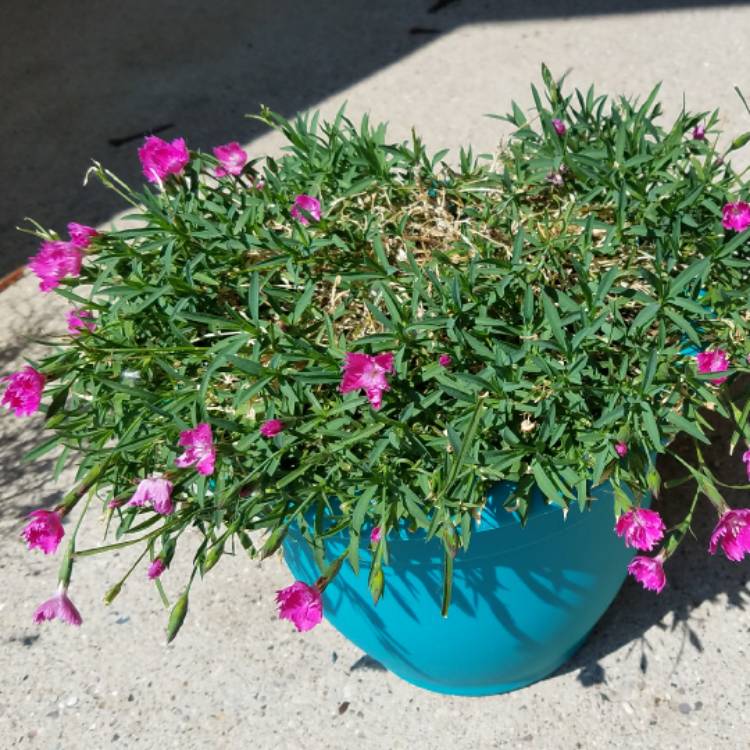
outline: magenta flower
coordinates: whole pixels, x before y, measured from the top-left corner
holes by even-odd
[[[628,566],[628,572],[647,589],[660,593],[666,585],[666,577],[664,572],[662,559],[658,556],[654,558],[650,558],[645,556],[635,556]]]
[[[626,456],[629,450],[627,444],[621,441],[616,443],[614,447],[615,451],[621,458]]]
[[[708,550],[711,555],[715,554],[720,544],[725,555],[729,560],[737,562],[741,561],[746,553],[750,553],[750,508],[728,510],[722,514],[712,534]]]
[[[63,278],[67,276],[79,276],[83,258],[81,248],[70,242],[56,241],[45,241],[39,251],[30,259],[29,267],[40,279],[40,290],[46,292],[58,286]]]
[[[22,533],[29,550],[36,548],[42,550],[46,556],[55,553],[65,533],[63,527],[60,516],[57,512],[39,509],[32,512],[27,516],[31,519],[27,524]]]
[[[271,419],[264,422],[261,426],[259,432],[264,437],[270,438],[274,437],[284,430],[284,424],[279,419]]]
[[[67,595],[67,588],[61,584],[56,595],[39,605],[33,616],[33,622],[39,624],[44,621],[58,619],[71,625],[80,626],[82,622],[82,617],[73,603]]]
[[[159,558],[155,558],[149,566],[147,574],[149,579],[152,580],[159,578],[166,569],[164,562]]]
[[[448,368],[452,363],[452,357],[447,354],[441,354],[438,359],[439,364],[443,367]]]
[[[213,148],[213,153],[220,163],[214,170],[215,177],[223,177],[227,175],[240,175],[244,167],[248,160],[248,155],[238,142],[232,142],[224,145]]]
[[[658,512],[641,508],[634,508],[622,514],[617,521],[615,531],[619,537],[625,537],[626,546],[641,550],[649,551],[664,537],[665,525]]]
[[[693,128],[692,133],[692,140],[705,140],[706,134],[705,126],[701,122]]]
[[[93,331],[97,327],[93,320],[93,315],[91,311],[84,309],[71,309],[65,313],[67,324],[68,332],[73,335],[78,335],[84,330]]]
[[[546,176],[546,180],[554,187],[560,187],[564,185],[564,178],[563,174],[559,171],[553,171]]]
[[[381,527],[376,526],[371,530],[370,537],[370,544],[378,544],[382,537],[382,532]]]
[[[279,617],[293,622],[299,632],[303,632],[311,629],[320,623],[322,619],[322,601],[320,592],[315,586],[311,586],[301,581],[295,581],[292,585],[276,592],[276,601],[279,606]]]
[[[698,372],[703,374],[726,371],[729,367],[729,361],[726,351],[720,350],[699,352],[696,357]],[[710,379],[712,383],[718,386],[726,381],[728,377],[718,377]]]
[[[162,515],[170,515],[174,510],[174,504],[171,496],[173,488],[173,483],[162,477],[154,477],[141,480],[135,492],[125,506],[135,506],[139,507],[150,503],[155,511]]]
[[[89,247],[92,238],[98,236],[99,232],[92,227],[73,222],[67,224],[67,228],[70,238],[70,244],[83,250]]]
[[[567,131],[567,127],[564,121],[558,118],[554,118],[552,121],[552,125],[555,131],[559,136],[563,136]]]
[[[39,408],[46,379],[44,375],[30,366],[26,366],[23,370],[2,378],[0,382],[9,381],[1,400],[0,405],[8,407],[18,417],[27,416],[33,413]]]
[[[215,465],[216,450],[213,444],[212,431],[210,425],[206,423],[200,423],[194,429],[181,432],[178,445],[186,447],[185,452],[175,460],[175,464],[182,469],[194,464],[199,473],[203,475],[209,475],[213,473]]]
[[[319,221],[321,217],[321,204],[317,199],[310,195],[302,194],[296,197],[290,211],[292,217],[296,219],[302,224],[306,226],[309,224],[308,214],[314,221]]]
[[[746,471],[749,481],[750,479],[750,450],[748,450],[743,453],[742,458],[743,461],[746,465]]]
[[[149,182],[160,184],[169,175],[181,173],[190,160],[190,156],[184,140],[180,138],[175,139],[170,143],[156,136],[147,136],[143,146],[137,150],[143,173]]]
[[[722,212],[722,224],[725,229],[741,232],[750,227],[750,204],[740,201],[734,203],[730,202],[724,205]]]
[[[393,372],[394,354],[386,353],[373,356],[361,353],[347,353],[343,369],[343,375],[339,390],[344,394],[353,391],[364,390],[370,403],[375,410],[380,409],[382,402],[382,393],[390,388],[386,375]]]

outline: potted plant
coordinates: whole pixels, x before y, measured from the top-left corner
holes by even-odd
[[[609,605],[627,572],[656,593],[667,584],[663,566],[689,531],[694,507],[702,496],[715,505],[718,523],[707,547],[737,562],[750,550],[750,509],[729,509],[701,454],[709,440],[703,409],[714,409],[735,424],[734,448],[748,439],[748,408],[736,404],[724,383],[747,371],[750,213],[746,185],[727,157],[748,141],[748,134],[717,150],[717,113],[680,113],[668,129],[659,125],[658,87],[642,102],[564,89],[543,67],[543,91],[533,88],[534,108],[529,116],[515,103],[506,119],[516,131],[492,159],[462,149],[454,166],[427,152],[419,138],[393,145],[366,117],[358,128],[340,111],[332,123],[302,116],[292,123],[264,109],[258,119],[282,131],[290,143],[282,159],[251,160],[237,142],[217,147],[209,154],[189,150],[184,141],[148,137],[139,152],[147,187],[136,193],[97,163],[89,171],[132,206],[136,225],[107,233],[70,223],[68,240],[34,225],[43,245],[30,264],[44,293],[51,289],[71,302],[66,333],[49,340],[50,355],[8,376],[2,402],[20,416],[42,409],[50,436],[31,457],[63,446],[57,466],[78,455],[78,482],[54,509],[34,511],[23,533],[29,547],[52,554],[66,538],[57,594],[38,608],[33,619],[82,622],[69,594],[73,565],[90,554],[133,547],[133,558],[105,596],[109,604],[133,573],[148,575],[171,608],[166,635],[172,640],[186,619],[191,586],[226,554],[241,550],[263,559],[281,548],[296,580],[276,595],[280,615],[307,631],[326,617],[347,636],[402,677],[433,690],[474,695],[509,690],[545,676],[566,659]],[[693,501],[678,524],[667,529],[653,502],[662,488],[656,460],[680,433],[689,436],[695,455],[676,455],[694,486]],[[95,505],[104,510],[115,539],[100,548],[81,549],[61,521],[75,509],[80,518]],[[169,565],[177,553],[194,557],[189,581],[169,581]],[[200,531],[198,547],[186,551],[182,535],[189,527]]]

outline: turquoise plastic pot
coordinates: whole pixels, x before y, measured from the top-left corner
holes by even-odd
[[[386,587],[383,598],[374,606],[368,589],[367,576],[371,556],[366,540],[362,547],[360,575],[345,563],[323,594],[325,618],[348,639],[395,674],[417,686],[438,692],[461,695],[486,695],[511,691],[546,677],[570,658],[612,601],[626,576],[626,567],[633,554],[614,533],[613,492],[608,483],[593,489],[592,509],[582,512],[572,506],[565,520],[559,508],[545,504],[539,491],[534,491],[529,519],[524,528],[502,505],[514,487],[502,482],[491,490],[481,525],[476,526],[469,551],[455,557],[452,604],[447,618],[440,616],[443,559],[441,542],[405,532],[392,532],[388,539],[390,560],[384,571]],[[312,583],[320,576],[309,546],[294,527],[284,543],[285,559],[295,578]],[[327,560],[331,560],[346,549],[346,536],[341,533],[327,541]],[[363,529],[363,540],[370,534]]]

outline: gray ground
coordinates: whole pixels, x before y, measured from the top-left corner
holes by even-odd
[[[272,592],[289,581],[281,560],[258,565],[242,558],[225,560],[194,592],[187,623],[174,645],[164,646],[165,612],[140,573],[108,609],[100,596],[128,565],[128,556],[93,558],[77,568],[73,593],[86,621],[81,629],[31,625],[32,609],[52,592],[56,560],[25,552],[18,536],[25,512],[57,501],[71,475],[50,482],[51,460],[21,465],[20,456],[40,439],[38,419],[1,418],[0,567],[3,572],[0,594],[0,748],[237,748],[443,748],[746,748],[748,701],[750,566],[707,557],[704,552],[713,519],[707,511],[669,569],[670,585],[659,598],[629,582],[579,654],[554,677],[513,694],[479,699],[450,698],[421,691],[374,667],[327,624],[304,636],[276,620]],[[253,155],[278,149],[278,140],[241,117],[262,102],[290,115],[301,108],[322,106],[328,114],[348,99],[351,112],[389,120],[399,137],[414,123],[434,149],[468,143],[489,151],[502,132],[482,114],[503,111],[512,97],[528,103],[527,82],[537,78],[541,59],[582,86],[593,80],[604,90],[640,94],[661,78],[666,106],[674,113],[686,91],[691,109],[721,106],[728,131],[750,130],[750,120],[731,89],[735,82],[750,92],[750,10],[744,5],[640,3],[613,2],[527,3],[454,2],[431,14],[428,3],[298,3],[160,2],[137,0],[116,5],[80,0],[66,3],[41,2],[4,8],[0,36],[0,170],[5,186],[0,212],[0,275],[20,265],[35,247],[12,229],[27,213],[60,230],[69,219],[104,224],[121,208],[102,191],[79,184],[89,156],[99,159],[130,179],[137,179],[136,140],[117,146],[108,142],[171,123],[164,136],[185,135],[190,144],[204,148],[235,138],[250,144]],[[0,371],[11,372],[34,350],[28,339],[40,331],[60,328],[60,303],[35,293],[35,280],[26,278],[0,295]],[[725,481],[740,480],[743,467],[727,454],[719,431],[710,462]],[[675,519],[684,500],[678,488],[663,499],[662,511]],[[164,576],[167,588],[175,593],[185,560]],[[94,523],[84,533],[93,543],[99,533]]]

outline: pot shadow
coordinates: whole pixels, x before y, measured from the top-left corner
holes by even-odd
[[[517,0],[494,3],[465,0],[424,0],[408,3],[392,0],[366,4],[342,0],[312,3],[217,0],[209,4],[195,0],[168,1],[134,0],[114,6],[94,0],[78,0],[73,24],[68,3],[10,3],[3,13],[4,40],[0,48],[0,99],[5,116],[0,124],[0,140],[14,145],[3,154],[5,173],[13,176],[13,189],[5,192],[0,217],[0,277],[21,265],[36,249],[37,241],[14,231],[26,215],[60,231],[69,220],[101,225],[125,207],[116,195],[95,184],[84,191],[80,181],[91,159],[96,159],[134,186],[142,181],[135,151],[146,133],[159,133],[163,138],[185,137],[189,145],[205,149],[230,140],[248,142],[267,130],[264,125],[243,116],[265,104],[287,116],[307,109],[465,25],[644,12],[675,8],[742,4],[737,0],[543,0],[533,3]],[[488,90],[496,91],[495,71],[474,71],[486,77]],[[60,65],[60,29],[65,33],[65,65]],[[385,119],[386,113],[375,113],[375,120]]]

